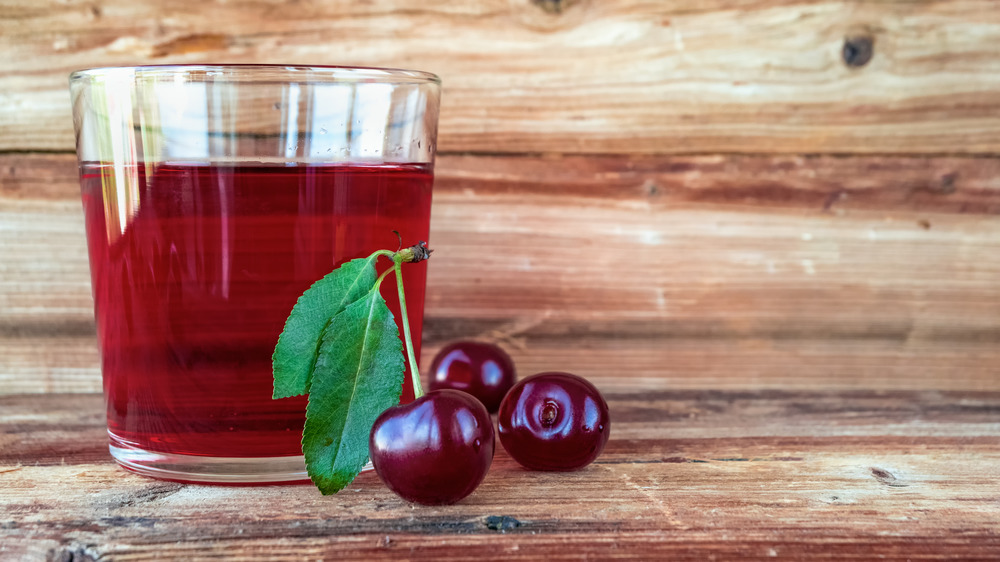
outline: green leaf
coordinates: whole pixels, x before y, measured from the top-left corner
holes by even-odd
[[[273,383],[273,398],[277,399],[305,394],[309,392],[311,377],[319,350],[321,337],[333,317],[371,290],[376,281],[375,262],[378,256],[374,254],[366,258],[355,259],[345,263],[315,283],[302,294],[293,308],[279,337],[272,357]]]
[[[335,493],[349,484],[368,460],[368,440],[372,425],[382,412],[398,403],[404,374],[404,363],[398,327],[377,287],[332,318],[324,334],[312,378],[302,442],[307,471],[311,479],[324,495]]]

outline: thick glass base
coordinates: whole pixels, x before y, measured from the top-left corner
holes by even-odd
[[[191,483],[226,485],[252,485],[310,483],[302,456],[261,457],[253,458],[196,456],[148,451],[126,443],[109,432],[111,440],[109,450],[116,462],[124,468],[141,475],[164,480]],[[373,466],[369,462],[361,471],[371,470]]]

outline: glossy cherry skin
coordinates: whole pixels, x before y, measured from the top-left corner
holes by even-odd
[[[566,471],[582,468],[598,457],[610,436],[610,421],[607,403],[596,388],[586,380],[576,375],[560,372],[545,372],[523,379],[512,388],[501,404],[498,416],[499,439],[508,453],[518,462],[528,468],[538,470]]]
[[[453,390],[431,391],[410,403],[390,408],[378,417],[373,426],[369,442],[370,456],[375,469],[382,481],[395,493],[408,501],[430,505],[451,504],[471,494],[483,480],[492,462],[495,449],[495,440],[490,415],[479,401],[469,394]]]
[[[471,341],[457,341],[442,348],[434,358],[431,368],[430,390],[451,389],[463,391],[473,395],[480,400],[490,413],[496,412],[503,398],[516,381],[516,374],[513,362],[509,355],[499,347],[493,344]]]

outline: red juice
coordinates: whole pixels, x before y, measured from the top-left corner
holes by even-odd
[[[388,165],[143,164],[116,172],[110,164],[84,163],[80,170],[109,428],[113,445],[165,453],[219,457],[269,457],[299,455],[306,400],[302,397],[272,400],[271,354],[295,299],[311,284],[347,260],[366,256],[378,249],[395,249],[400,244],[394,230],[401,232],[406,246],[428,238],[432,177],[429,165]],[[413,340],[419,351],[427,263],[403,266]],[[128,181],[131,202],[103,200],[115,182]],[[399,323],[400,315],[394,280],[387,279],[381,290]],[[403,401],[413,398],[407,373]],[[117,208],[134,209],[123,218]],[[380,260],[380,272],[389,266],[389,260]]]

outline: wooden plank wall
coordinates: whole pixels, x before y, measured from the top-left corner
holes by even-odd
[[[240,62],[398,66],[435,71],[445,82],[435,197],[424,362],[448,339],[471,336],[498,340],[511,350],[522,374],[548,369],[573,370],[605,387],[641,385],[656,388],[775,388],[1000,390],[1000,11],[992,0],[889,1],[745,0],[542,0],[314,1],[205,2],[2,0],[0,4],[0,393],[100,391],[66,79],[73,68],[140,63]]]

